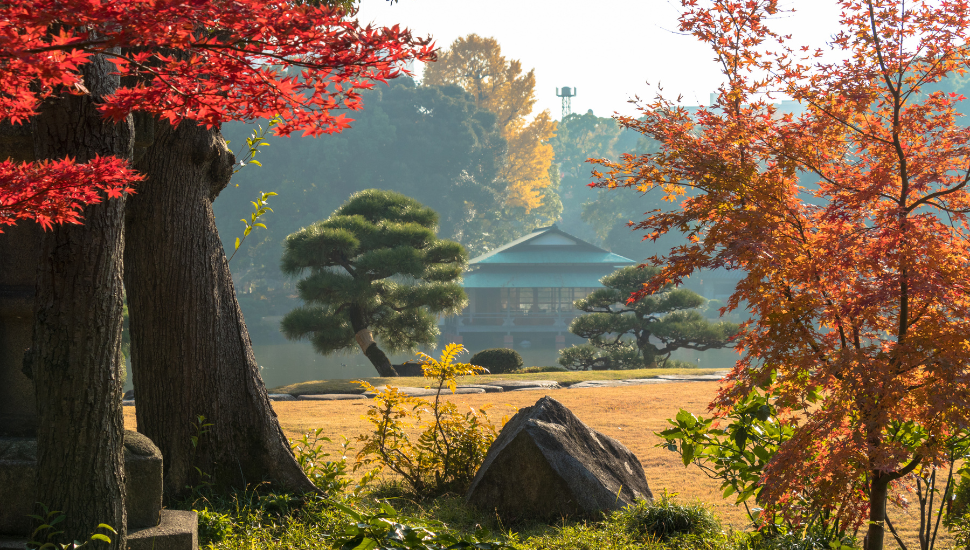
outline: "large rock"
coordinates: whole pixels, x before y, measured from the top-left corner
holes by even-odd
[[[587,426],[559,402],[547,396],[542,398],[533,406],[521,409],[505,426],[490,448],[466,496],[466,502],[485,511],[496,511],[507,519],[554,519],[566,516],[592,516],[599,512],[622,508],[636,499],[653,499],[640,461],[620,442]]]

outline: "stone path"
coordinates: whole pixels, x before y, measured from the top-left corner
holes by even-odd
[[[599,380],[587,381],[565,386],[560,385],[556,380],[499,381],[482,384],[473,384],[458,386],[456,393],[461,394],[489,393],[523,391],[593,388],[626,386],[694,381],[716,381],[722,379],[727,370],[720,373],[708,375],[661,375],[657,378],[641,379]],[[374,397],[373,391],[362,394],[333,394],[301,395],[294,398],[298,400],[326,401],[331,400],[366,399]],[[412,396],[430,396],[435,394],[436,390],[425,388],[399,387],[401,391]],[[270,400],[293,400],[293,396],[289,394],[270,394]],[[377,388],[382,390],[384,386]]]

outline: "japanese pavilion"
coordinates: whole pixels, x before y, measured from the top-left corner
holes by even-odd
[[[535,231],[508,244],[471,260],[463,284],[470,301],[460,315],[445,319],[441,331],[446,338],[479,349],[494,347],[535,347],[561,349],[567,342],[578,343],[585,341],[567,332],[569,324],[580,312],[573,307],[573,302],[602,287],[600,279],[619,268],[636,264],[632,260],[612,253],[566,233],[552,225]]]

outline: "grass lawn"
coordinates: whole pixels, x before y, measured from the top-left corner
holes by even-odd
[[[462,406],[479,407],[491,404],[490,413],[495,422],[512,415],[519,408],[532,405],[544,395],[549,395],[563,403],[588,425],[620,441],[639,457],[654,495],[659,496],[663,490],[678,494],[680,502],[696,499],[711,504],[726,526],[744,530],[747,522],[744,509],[722,498],[718,482],[710,479],[694,465],[685,467],[677,454],[655,446],[660,440],[654,433],[668,427],[666,419],[674,417],[681,407],[695,414],[704,414],[718,387],[718,382],[670,382],[672,383],[606,388],[543,390],[498,393],[453,395],[446,398]],[[346,401],[281,401],[272,403],[286,436],[296,440],[306,432],[322,426],[333,442],[324,448],[339,458],[341,436],[354,437],[369,430],[370,426],[362,417],[370,404],[369,400]],[[911,514],[889,505],[893,520],[911,547],[920,547],[916,541],[919,523],[915,509]],[[521,379],[558,379],[554,375],[573,376],[587,374],[570,372],[515,375]],[[134,407],[124,407],[126,429],[135,429]],[[634,372],[640,375],[675,374],[672,370],[654,371],[622,371],[629,379]],[[938,547],[945,549],[951,540],[945,536]],[[886,548],[895,548],[894,542],[887,536]],[[422,378],[412,378],[414,384],[421,384]]]
[[[603,371],[559,371],[517,374],[493,374],[462,377],[458,379],[458,384],[485,384],[501,380],[554,380],[565,386],[585,381],[596,380],[633,379],[655,378],[661,375],[708,375],[723,371],[715,369],[680,368],[671,369],[646,369]],[[331,393],[363,393],[362,389],[353,380],[336,379],[328,380],[310,381],[282,386],[270,389],[269,393],[286,393],[294,395],[307,395]],[[375,386],[390,385],[401,387],[425,387],[428,381],[422,377],[404,377],[390,378],[374,377],[363,379]]]

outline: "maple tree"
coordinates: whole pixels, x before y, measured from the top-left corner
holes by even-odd
[[[77,94],[89,93],[78,69],[96,54],[107,55],[122,78],[134,77],[138,83],[106,96],[98,109],[116,123],[137,109],[176,124],[186,119],[199,121],[211,127],[227,120],[281,117],[278,136],[301,130],[307,135],[336,132],[349,126],[347,115],[331,113],[336,109],[360,109],[359,90],[396,75],[404,61],[413,58],[431,59],[432,47],[428,40],[414,39],[406,29],[362,27],[339,7],[292,4],[288,1],[178,2],[173,0],[104,2],[31,0],[0,4],[0,89],[0,112],[3,120],[20,125],[36,114],[40,101],[66,91]],[[93,160],[85,185],[64,186],[78,172],[68,160],[41,169],[0,163],[0,224],[33,217],[43,223],[76,222],[80,205],[131,190],[126,183],[138,180],[117,161]],[[25,179],[32,169],[44,171]],[[56,23],[58,32],[49,32]]]
[[[108,198],[120,198],[122,194],[132,192],[131,185],[143,179],[120,159],[112,157],[97,157],[88,163],[78,164],[71,159],[30,163],[13,161],[9,159],[0,162],[0,233],[3,225],[13,225],[19,220],[34,220],[48,229],[54,224],[65,223],[80,223],[80,213],[83,205],[101,203],[103,193]]]
[[[549,173],[554,154],[549,141],[555,134],[556,125],[547,112],[543,112],[528,120],[536,101],[534,69],[523,75],[520,60],[507,60],[501,53],[501,47],[494,38],[485,38],[473,34],[457,39],[448,49],[440,53],[437,62],[428,66],[423,74],[423,85],[457,84],[474,96],[477,105],[496,114],[497,123],[508,143],[508,156],[500,175],[507,183],[504,200],[505,206],[524,209],[526,215],[554,198],[553,181]]]
[[[725,77],[715,104],[691,115],[682,105],[661,97],[642,106],[642,120],[623,116],[619,122],[660,142],[656,152],[601,161],[606,168],[596,186],[655,190],[682,208],[656,213],[638,225],[651,237],[683,231],[691,242],[651,260],[664,268],[634,299],[700,270],[725,267],[744,272],[726,309],[748,308],[752,315],[735,342],[743,354],[711,406],[721,416],[760,387],[776,396],[779,417],[793,432],[763,471],[760,496],[774,510],[795,509],[803,492],[845,504],[836,511],[847,526],[867,523],[866,550],[883,548],[889,487],[902,482],[915,468],[947,465],[949,441],[970,423],[970,295],[966,276],[970,255],[967,215],[970,210],[970,136],[954,114],[963,97],[931,90],[942,78],[967,71],[968,4],[879,0],[841,0],[840,29],[827,50],[793,47],[789,38],[772,32],[769,19],[781,12],[776,1],[683,0],[679,28],[712,46]],[[800,116],[779,115],[769,97],[773,91],[787,94],[807,108]]]
[[[47,225],[84,220],[85,226],[56,225],[42,239],[33,349],[26,364],[32,364],[43,438],[39,439],[38,498],[68,514],[64,536],[78,538],[93,519],[111,521],[120,531],[113,545],[124,547],[125,540],[120,438],[122,430],[118,368],[121,318],[121,260],[126,225],[124,203],[101,200],[127,192],[138,177],[125,165],[132,158],[133,110],[149,120],[156,136],[155,159],[183,135],[214,154],[194,148],[198,158],[183,155],[212,169],[206,174],[189,175],[211,185],[194,207],[192,220],[212,218],[205,206],[226,182],[220,162],[232,159],[217,131],[221,121],[278,116],[277,135],[302,130],[307,136],[340,131],[351,121],[335,110],[360,109],[359,91],[398,75],[406,60],[433,58],[433,45],[398,28],[361,27],[347,11],[324,5],[295,4],[285,1],[125,1],[109,2],[30,0],[0,4],[0,122],[21,125],[31,120],[34,160],[7,161],[0,172],[0,219],[36,219]],[[292,489],[313,489],[291,454],[268,403],[237,307],[219,326],[217,336],[239,343],[233,356],[248,368],[234,373],[234,393],[208,397],[226,417],[260,422],[245,441],[238,441],[239,426],[211,433],[212,444],[198,454],[218,481],[270,477]],[[207,234],[198,240],[215,244],[215,287],[232,292],[221,246]],[[88,381],[96,401],[69,399],[65,380]],[[188,467],[184,454],[165,448],[166,475]],[[182,214],[169,201],[155,209],[165,229]],[[139,314],[132,308],[133,354],[138,355]],[[75,445],[91,428],[105,436],[91,439],[91,445]],[[146,180],[144,190],[165,186],[163,177]],[[81,185],[66,186],[76,175],[87,178]],[[57,478],[58,472],[70,473],[71,484]],[[248,448],[248,454],[232,454],[232,448]],[[153,412],[171,412],[162,405]],[[165,162],[148,163],[152,169]]]

